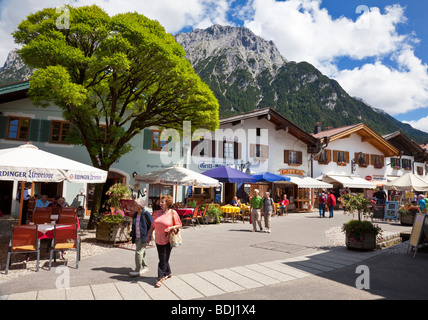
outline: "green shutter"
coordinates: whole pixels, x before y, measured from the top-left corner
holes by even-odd
[[[152,148],[152,130],[148,129],[144,129],[143,133],[144,135],[143,145],[143,149],[147,150],[151,150]]]
[[[38,119],[31,119],[30,121],[29,136],[29,140],[34,142],[39,140],[40,121],[42,120]]]
[[[0,116],[0,139],[2,139],[6,138],[7,133],[8,117],[6,116]]]
[[[49,120],[40,120],[39,140],[41,142],[49,142],[50,138],[50,129],[51,121]]]

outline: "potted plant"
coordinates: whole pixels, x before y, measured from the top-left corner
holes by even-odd
[[[419,206],[414,205],[410,203],[407,203],[398,210],[400,218],[400,223],[403,225],[413,225],[414,219],[416,215],[417,212],[419,212]]]
[[[346,166],[347,164],[347,162],[343,161],[339,161],[338,160],[337,165],[342,166]]]
[[[189,202],[188,201],[187,206],[191,208],[195,208],[197,204],[196,205],[196,201],[193,200]]]
[[[108,189],[106,193],[109,197],[105,205],[110,209],[105,212],[100,214],[96,214],[96,220],[97,224],[96,231],[96,239],[101,241],[114,242],[112,243],[129,241],[131,237],[129,237],[132,218],[125,215],[120,203],[120,199],[132,199],[129,187],[124,186],[120,183],[116,183]]]
[[[347,195],[347,197],[339,197],[340,207],[344,209],[344,213],[358,214],[358,220],[350,220],[342,226],[342,230],[345,234],[346,238],[346,245],[348,249],[373,250],[376,248],[376,239],[381,233],[382,229],[378,226],[367,220],[363,220],[364,218],[368,218],[372,216],[372,208],[375,203],[373,200],[366,198],[361,194],[355,194]]]
[[[117,208],[111,208],[111,211],[100,214],[96,216],[97,222],[96,235],[96,239],[102,241],[113,242],[114,244],[117,242],[125,242],[130,240],[130,230],[132,218],[125,215],[123,211]]]
[[[209,206],[208,207],[206,214],[206,221],[209,223],[214,223],[219,224],[221,219],[223,215],[222,211],[217,207],[212,204],[208,204],[201,206],[202,213],[205,209],[205,206]]]

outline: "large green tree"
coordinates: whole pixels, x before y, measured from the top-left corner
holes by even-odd
[[[208,86],[202,82],[186,59],[184,50],[159,23],[135,12],[110,16],[97,5],[81,7],[66,6],[63,10],[47,8],[30,15],[21,23],[13,34],[15,42],[22,45],[19,53],[26,65],[37,69],[30,80],[29,96],[35,105],[46,107],[53,104],[61,108],[65,119],[70,121],[77,130],[80,144],[86,147],[91,159],[93,166],[106,170],[118,159],[132,149],[130,140],[147,127],[154,126],[180,129],[185,121],[191,121],[193,129],[204,128],[211,130],[218,128],[218,102]],[[97,186],[95,193],[94,209],[99,208],[101,198],[102,186]]]

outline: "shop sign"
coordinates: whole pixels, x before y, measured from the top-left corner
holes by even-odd
[[[291,169],[281,169],[279,170],[281,175],[297,175],[304,176],[304,172],[305,173],[303,170]]]
[[[371,181],[373,179],[372,176],[369,175],[364,178],[368,181]]]

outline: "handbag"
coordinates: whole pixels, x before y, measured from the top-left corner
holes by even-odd
[[[169,239],[170,245],[173,247],[177,247],[181,245],[182,243],[182,239],[180,230],[179,229],[177,230],[173,230],[170,232]],[[174,226],[173,213],[173,211],[171,209],[172,226]]]

